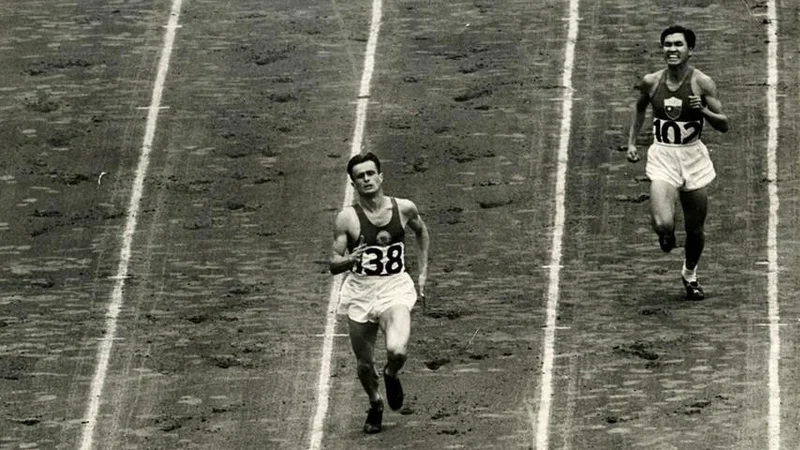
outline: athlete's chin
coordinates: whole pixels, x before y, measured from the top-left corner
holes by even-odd
[[[688,61],[688,59],[680,58],[673,58],[667,57],[666,59],[665,57],[666,64],[669,66],[680,66],[685,65]]]

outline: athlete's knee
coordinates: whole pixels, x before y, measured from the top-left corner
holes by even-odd
[[[386,350],[387,354],[387,358],[392,359],[404,360],[407,356],[407,344],[404,342],[394,341],[396,342],[390,342],[387,340]]]
[[[696,217],[690,216],[692,215],[687,215],[684,224],[687,235],[702,235],[704,232],[704,216]]]
[[[670,234],[674,232],[674,219],[660,215],[653,215],[651,222],[653,230],[660,235],[665,235]]]
[[[377,373],[375,367],[374,361],[370,359],[357,359],[357,372],[361,375],[365,375],[367,376],[372,375],[377,376]]]
[[[704,227],[701,223],[700,225],[693,226],[691,227],[687,227],[686,232],[686,240],[702,240],[704,237]]]
[[[399,358],[405,356],[407,352],[407,348],[410,332],[410,328],[407,322],[404,321],[400,323],[394,323],[387,327],[386,334],[386,350],[389,357],[395,356]]]

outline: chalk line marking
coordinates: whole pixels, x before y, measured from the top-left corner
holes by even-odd
[[[781,343],[780,338],[780,315],[778,299],[778,271],[777,232],[779,201],[777,178],[777,162],[776,155],[778,142],[779,112],[777,101],[778,75],[778,23],[775,0],[769,0],[767,12],[768,70],[767,91],[768,127],[767,153],[769,208],[767,246],[768,268],[767,272],[768,282],[768,309],[770,342],[768,372],[769,403],[768,414],[768,441],[770,450],[780,450],[780,402],[779,367]]]
[[[151,153],[161,101],[180,14],[182,0],[173,0],[169,18],[166,28],[163,45],[147,117],[145,133],[128,207],[120,254],[120,259],[114,279],[116,280],[106,314],[105,333],[98,345],[97,356],[97,364],[91,384],[88,404],[83,421],[80,450],[88,450],[92,449],[100,402],[104,387],[117,326],[117,321],[123,302],[123,289],[128,273],[133,238],[136,230],[141,198]]]
[[[565,207],[566,175],[568,163],[568,150],[571,131],[573,94],[572,77],[579,23],[579,0],[570,0],[569,6],[568,29],[562,79],[563,93],[562,98],[562,112],[555,196],[555,213],[549,269],[549,281],[543,349],[540,398],[535,427],[535,449],[546,450],[549,444],[549,424],[553,391],[552,385],[555,347],[556,320],[559,295],[559,282],[562,253],[562,244],[565,220]]]
[[[317,398],[316,409],[311,426],[309,445],[309,450],[317,450],[321,448],[324,432],[324,424],[329,402],[331,363],[339,296],[343,275],[337,275],[334,279],[330,290],[323,344],[322,355],[317,387]],[[370,31],[364,58],[364,64],[357,102],[356,118],[350,154],[351,157],[361,152],[363,138],[370,95],[370,85],[374,69],[377,46],[382,17],[382,0],[373,0]],[[352,187],[347,181],[343,203],[343,207],[352,203],[354,194]]]

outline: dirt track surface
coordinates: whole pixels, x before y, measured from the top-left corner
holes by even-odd
[[[621,0],[583,2],[573,84],[575,95],[569,155],[550,449],[766,449],[768,324],[766,301],[767,194],[764,11],[762,2],[659,1],[645,7]],[[371,11],[368,2],[244,1],[190,1],[183,6],[134,243],[132,260],[95,435],[95,449],[306,449],[314,410],[331,278],[327,271],[333,216],[341,204]],[[384,432],[370,437],[360,433],[367,405],[346,337],[335,337],[329,407],[324,426],[324,449],[532,448],[538,397],[553,218],[567,10],[561,1],[385,1],[364,144],[383,158],[387,193],[415,200],[433,234],[428,309],[415,308],[409,360],[402,374],[408,402],[400,413],[386,411]],[[0,6],[0,49],[5,53],[0,115],[5,153],[0,165],[0,253],[0,449],[77,447],[119,253],[131,186],[169,6],[166,2],[83,2],[79,5],[46,1]],[[682,251],[662,255],[649,228],[644,164],[628,164],[622,152],[637,77],[660,67],[657,32],[676,20],[698,30],[697,66],[715,78],[734,129],[725,136],[705,128],[719,177],[712,187],[707,250],[699,270],[710,297],[702,303],[683,302],[679,274]],[[800,187],[798,183],[798,8],[782,5],[780,27],[779,237],[783,449],[798,446],[797,318]],[[408,261],[414,274],[416,257],[412,249]]]

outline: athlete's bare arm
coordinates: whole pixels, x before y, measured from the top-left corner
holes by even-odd
[[[640,160],[636,146],[636,138],[640,132],[644,123],[646,116],[646,112],[651,100],[651,94],[658,80],[659,72],[645,75],[637,87],[640,92],[636,102],[634,104],[627,150],[627,157],[629,161],[634,162]]]
[[[335,275],[350,270],[359,259],[366,245],[364,242],[360,242],[350,253],[347,253],[348,235],[349,231],[358,226],[358,220],[356,215],[352,208],[345,208],[337,214],[334,224],[334,237],[332,249],[332,256],[329,263],[329,269],[331,273]]]
[[[723,113],[722,104],[718,97],[717,88],[715,82],[708,76],[698,70],[696,75],[692,81],[692,87],[694,92],[700,92],[700,95],[693,95],[689,97],[690,107],[694,109],[700,109],[708,123],[715,129],[723,133],[728,131],[729,127],[729,122],[727,116]]]
[[[429,243],[430,239],[427,227],[413,202],[403,199],[398,199],[398,207],[402,216],[408,218],[407,225],[414,232],[419,249],[418,254],[418,266],[419,270],[418,281],[418,287],[420,296],[425,296],[425,289],[428,273],[428,257]]]

